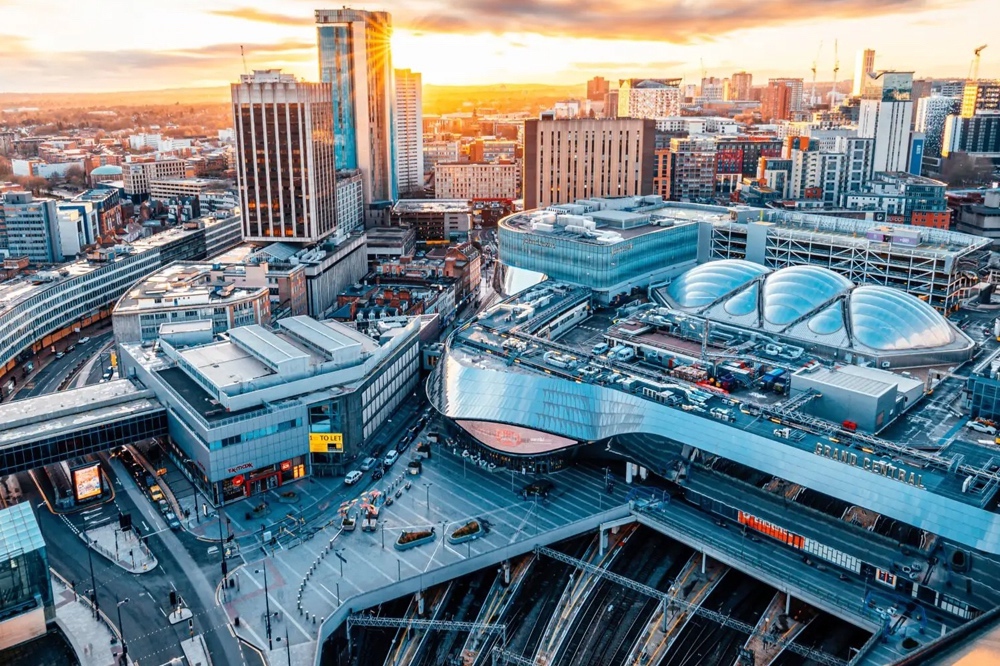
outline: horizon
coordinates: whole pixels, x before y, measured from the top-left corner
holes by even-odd
[[[383,9],[393,14],[393,67],[421,72],[425,84],[452,87],[482,85],[581,85],[596,75],[614,81],[620,78],[676,77],[693,84],[704,75],[725,78],[738,71],[750,71],[758,84],[769,77],[788,76],[811,81],[811,66],[816,62],[818,82],[833,82],[835,41],[839,63],[838,83],[852,79],[858,49],[875,48],[877,69],[913,70],[918,78],[967,78],[974,47],[989,41],[990,26],[1000,19],[1000,6],[993,0],[755,0],[706,1],[693,10],[684,0],[666,0],[651,8],[633,0],[604,3],[586,2],[568,6],[564,0],[528,0],[510,5],[494,0],[407,0],[378,7],[368,1],[350,5],[359,9]],[[116,3],[129,11],[129,25],[157,25],[161,47],[150,49],[148,30],[115,31],[115,50],[79,49],[81,32],[97,35],[109,31],[107,17],[65,0],[3,0],[6,21],[0,31],[0,91],[7,94],[136,92],[228,86],[245,70],[239,47],[245,46],[247,70],[279,68],[307,81],[318,79],[314,10],[323,4],[294,0],[284,3],[280,14],[261,0],[175,0],[169,12],[149,0]],[[1000,47],[984,50],[979,77],[1000,78]],[[976,15],[979,31],[968,31],[968,16]],[[130,76],[142,82],[129,86]]]

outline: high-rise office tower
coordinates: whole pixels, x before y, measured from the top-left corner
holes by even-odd
[[[609,91],[609,82],[603,77],[598,76],[591,79],[587,82],[587,99],[594,102],[603,102]]]
[[[659,118],[679,115],[681,98],[680,87],[681,79],[622,79],[620,83],[618,101],[618,118]]]
[[[860,101],[858,137],[874,139],[873,171],[907,171],[910,146],[910,126],[913,113],[911,97],[913,78],[913,72],[882,72],[874,76],[869,76],[865,88],[865,97]]]
[[[365,200],[369,210],[387,208],[390,201],[399,197],[396,189],[393,97],[394,93],[390,44],[392,30],[390,13],[373,12],[343,8],[335,10],[316,10],[320,75],[322,82],[332,84],[333,130],[336,143],[336,164],[338,169],[361,169]]]
[[[985,111],[1000,112],[1000,80],[981,80],[967,82],[963,91],[961,107],[961,117],[972,118],[977,112]]]
[[[422,94],[421,74],[407,69],[398,69],[394,71],[395,79],[395,106],[397,191],[404,197],[422,191],[424,170],[423,157]]]
[[[302,82],[277,70],[260,70],[241,77],[240,82],[231,86],[234,126],[237,145],[237,180],[242,210],[244,239],[252,241],[286,241],[296,243],[312,243],[334,234],[340,235],[349,231],[337,228],[336,173],[331,125],[331,84]]]
[[[857,52],[856,61],[852,92],[852,97],[860,97],[864,94],[866,82],[868,81],[868,74],[874,72],[875,54],[874,49],[864,49]]]
[[[751,91],[753,78],[751,73],[742,71],[733,74],[730,78],[729,95],[728,100],[748,100],[752,99]]]
[[[655,121],[651,119],[620,119],[529,120],[525,121],[524,184],[524,208],[530,209],[592,197],[613,197],[652,194],[655,138]]]
[[[915,131],[925,133],[924,155],[928,157],[939,157],[941,153],[943,136],[946,122],[948,116],[955,113],[960,103],[956,98],[940,96],[935,94],[918,100],[917,105]]]

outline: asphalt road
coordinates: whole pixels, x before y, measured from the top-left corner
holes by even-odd
[[[77,343],[75,349],[60,359],[54,358],[30,380],[31,388],[22,387],[16,394],[14,400],[21,400],[51,393],[56,391],[60,385],[78,365],[86,361],[100,350],[111,340],[112,332],[108,330],[93,336],[85,343]],[[67,345],[61,346],[57,344],[57,349],[64,349]]]
[[[93,561],[93,579],[96,583],[98,604],[110,619],[117,624],[116,602],[127,597],[130,601],[122,607],[122,624],[130,657],[140,664],[163,664],[176,657],[184,657],[179,642],[189,637],[188,623],[184,621],[172,626],[168,620],[170,591],[174,589],[193,614],[193,632],[204,636],[215,666],[255,666],[262,661],[252,649],[244,650],[232,633],[223,610],[215,602],[215,584],[220,577],[218,558],[206,558],[201,562],[193,561],[186,547],[193,552],[206,551],[206,545],[187,534],[176,534],[170,531],[117,463],[113,463],[109,472],[116,493],[115,500],[84,512],[63,516],[53,515],[43,507],[38,513],[44,537],[47,543],[50,566],[70,581],[75,581],[77,590],[83,594],[92,588],[90,566]],[[78,533],[86,527],[117,521],[119,510],[132,514],[134,523],[148,538],[148,543],[158,560],[158,566],[152,572],[131,575],[102,556],[88,551]],[[22,483],[27,500],[37,505],[42,501],[33,483],[25,479]],[[124,478],[114,477],[117,470]]]

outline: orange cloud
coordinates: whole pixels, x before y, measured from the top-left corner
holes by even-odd
[[[214,15],[245,20],[285,26],[306,26],[314,24],[314,16],[310,14],[298,15],[294,16],[262,11],[253,7],[240,7],[231,9],[212,10],[209,13]]]

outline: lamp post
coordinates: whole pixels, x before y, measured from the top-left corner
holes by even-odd
[[[343,579],[343,566],[345,559],[342,554],[345,550],[345,548],[341,548],[334,551],[334,552],[337,557],[339,561],[340,567],[340,575]]]
[[[86,544],[88,556],[90,573],[92,581],[91,598],[94,617],[98,618],[99,604],[97,596],[96,581],[93,565],[91,541],[88,531],[84,531],[84,536]]]
[[[426,489],[426,497],[428,517],[430,514],[430,502],[429,497],[430,489],[433,484],[429,482],[423,484]]]
[[[269,608],[269,596],[266,572],[266,560],[262,560],[261,563],[262,569],[255,570],[255,573],[263,573],[265,596],[265,609],[266,613],[265,618],[265,624],[266,634],[268,639],[269,649],[273,649],[271,626],[271,616]]]
[[[121,661],[127,662],[127,645],[124,633],[124,629],[122,621],[121,610],[121,606],[129,602],[129,598],[127,596],[126,598],[117,602],[118,625],[122,643]]]

